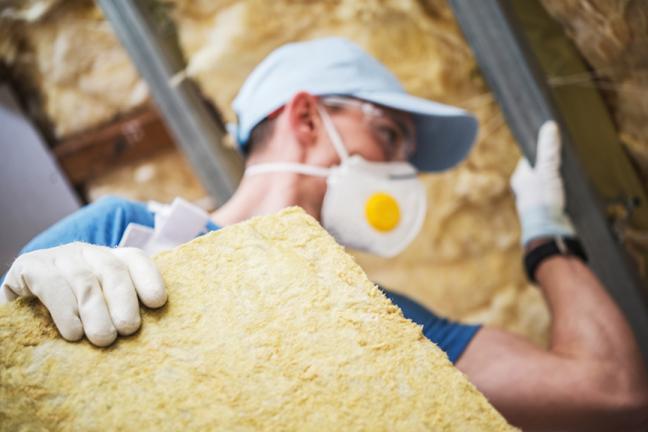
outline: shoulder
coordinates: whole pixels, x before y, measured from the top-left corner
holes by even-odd
[[[379,287],[388,298],[402,310],[404,316],[409,319],[422,326],[422,331],[424,336],[433,342],[447,354],[450,361],[456,363],[480,329],[481,325],[473,325],[456,322],[439,316],[406,296],[388,290],[379,286]]]
[[[117,246],[128,224],[132,222],[152,227],[154,223],[154,216],[143,203],[138,202],[112,196],[108,196],[86,206],[58,222],[34,238],[20,253],[24,253],[34,250],[52,247],[76,241],[80,241],[105,246]]]
[[[143,203],[113,196],[106,196],[93,203],[86,206],[78,212],[78,217],[96,221],[100,220],[115,225],[120,225],[132,222],[138,223],[149,226],[153,226],[154,217],[152,212],[148,210],[147,206]]]

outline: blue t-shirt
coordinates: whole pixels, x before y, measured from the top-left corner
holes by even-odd
[[[114,197],[106,197],[85,207],[63,219],[37,236],[22,249],[21,254],[35,250],[54,247],[76,241],[112,247],[118,245],[127,226],[132,222],[150,227],[154,227],[154,215],[144,204]],[[403,311],[404,316],[422,326],[424,335],[446,352],[452,363],[456,362],[479,329],[479,325],[466,325],[440,318],[422,306],[405,296],[391,292],[381,287],[386,296]],[[217,226],[210,221],[206,227],[210,230],[217,230]]]

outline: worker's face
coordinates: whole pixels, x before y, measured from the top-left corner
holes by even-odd
[[[405,161],[414,150],[415,133],[413,120],[409,114],[380,106],[361,106],[362,102],[348,103],[334,103],[307,95],[297,111],[303,113],[293,124],[293,132],[303,152],[300,163],[323,167],[339,165],[341,160],[324,125],[317,106],[323,106],[330,117],[349,155],[358,155],[369,161],[376,162]],[[327,184],[324,177],[303,176],[299,183],[300,195],[299,202],[293,203],[305,208],[314,216],[319,218]]]
[[[335,99],[324,99],[322,104],[330,116],[347,150],[350,155],[358,155],[369,161],[381,162],[398,161],[406,161],[414,150],[414,125],[410,115],[404,112],[394,110],[389,108],[352,99]],[[335,150],[325,129],[320,122],[318,143],[311,157],[320,159],[309,162],[321,166],[338,165],[341,159]]]
[[[340,164],[341,160],[324,125],[319,108],[323,107],[329,115],[349,155],[358,155],[371,162],[405,161],[414,150],[413,146],[415,135],[414,124],[410,114],[375,105],[367,106],[356,100],[347,101],[329,98],[321,99],[306,92],[300,92],[278,111],[272,114],[276,120],[273,136],[265,150],[251,155],[247,162],[252,165],[273,162],[288,162],[321,167],[332,167]],[[297,194],[290,205],[299,205],[315,217],[319,218],[323,201],[327,186],[326,178],[315,176],[301,175],[293,190]]]

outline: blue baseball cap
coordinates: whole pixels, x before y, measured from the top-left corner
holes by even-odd
[[[416,149],[409,161],[421,171],[441,171],[452,167],[464,159],[474,143],[478,127],[477,118],[459,108],[434,102],[408,94],[397,79],[386,67],[355,44],[341,38],[325,38],[309,41],[286,44],[272,52],[254,69],[245,82],[233,102],[233,108],[237,116],[238,123],[229,128],[236,140],[240,150],[245,151],[252,129],[270,114],[285,104],[298,92],[305,91],[317,96],[332,95],[349,96],[412,114],[416,130]]]

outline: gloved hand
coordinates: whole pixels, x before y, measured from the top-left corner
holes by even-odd
[[[536,164],[532,168],[525,158],[521,158],[511,178],[510,182],[516,198],[516,206],[522,230],[522,244],[526,245],[533,238],[563,236],[573,236],[575,232],[570,220],[565,211],[565,196],[562,178],[559,170],[561,162],[561,141],[558,126],[554,121],[547,121],[541,126],[538,135]]]
[[[109,346],[116,338],[118,333],[122,335],[132,334],[140,327],[141,321],[139,310],[138,296],[144,305],[154,308],[164,305],[167,298],[162,278],[154,263],[141,250],[134,248],[111,248],[77,242],[61,246],[30,252],[19,256],[12,265],[0,290],[0,305],[19,297],[37,296],[47,308],[62,337],[70,341],[82,339],[84,332],[92,344],[99,346]]]

